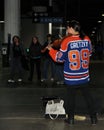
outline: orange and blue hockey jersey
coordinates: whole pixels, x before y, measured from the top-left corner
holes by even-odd
[[[57,62],[64,62],[64,75],[65,83],[69,85],[76,85],[85,83],[89,82],[90,79],[89,74],[89,63],[90,57],[92,50],[91,42],[88,36],[84,36],[86,37],[82,40],[79,36],[80,35],[75,35],[77,36],[69,36],[62,40],[61,47],[59,51],[52,49],[54,48],[50,49],[49,53],[53,60]]]

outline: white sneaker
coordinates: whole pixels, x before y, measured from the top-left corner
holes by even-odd
[[[57,81],[56,84],[59,85],[64,85],[64,81]]]
[[[18,79],[18,82],[22,82],[22,79]]]
[[[54,81],[54,78],[51,78],[51,81]]]
[[[9,83],[13,83],[16,82],[12,79],[9,79],[8,81]]]
[[[46,79],[41,79],[41,83],[42,82],[46,81]]]

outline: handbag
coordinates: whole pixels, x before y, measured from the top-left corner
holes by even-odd
[[[58,99],[54,100],[51,100],[47,102],[45,112],[46,115],[50,115],[48,116],[53,120],[57,118],[59,117],[57,116],[66,116],[65,110],[63,106],[64,104],[64,100],[60,99],[56,100]]]

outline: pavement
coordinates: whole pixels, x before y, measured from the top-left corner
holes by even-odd
[[[69,126],[69,125],[64,123],[64,118],[57,118],[56,120],[52,120],[49,118],[45,118],[45,109],[42,98],[45,97],[60,97],[64,99],[65,95],[65,85],[56,85],[56,83],[55,82],[51,82],[50,79],[45,83],[40,84],[36,82],[36,78],[34,74],[34,78],[33,82],[28,82],[28,77],[29,73],[28,71],[24,72],[24,76],[23,83],[19,83],[17,82],[12,84],[7,82],[7,81],[9,77],[9,71],[10,73],[9,67],[3,67],[1,63],[0,66],[0,116],[0,130],[71,130],[89,130],[87,129],[96,130],[103,130],[104,128],[104,61],[91,61],[90,66],[91,79],[90,88],[93,95],[96,100],[96,104],[98,112],[98,124],[94,126],[91,125],[89,117],[88,118],[87,108],[81,95],[78,93],[79,96],[76,100],[76,114],[79,115],[84,116],[87,118],[83,121],[79,120],[75,120],[75,124],[73,126]]]

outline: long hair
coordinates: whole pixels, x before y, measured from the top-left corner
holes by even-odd
[[[23,49],[21,45],[20,37],[16,35],[14,35],[12,39],[13,44],[12,48],[14,57],[16,54],[17,56],[15,48],[17,46],[15,40],[14,41],[15,37],[17,39],[19,44],[18,45],[18,50],[19,48],[18,52],[19,52],[18,56],[21,56],[23,52]]]
[[[30,46],[33,46],[34,45],[33,40],[35,37],[37,40],[37,44],[40,44],[39,40],[37,36],[33,36],[31,42]]]
[[[84,39],[85,35],[85,33],[83,31],[79,22],[75,20],[71,20],[73,21],[68,22],[67,26],[72,27],[75,31],[79,32],[79,34],[81,39]]]
[[[17,38],[19,43],[20,43],[20,37],[16,35],[14,35],[12,39],[13,44],[14,43],[14,39]]]
[[[13,45],[13,51],[14,51],[16,44],[14,39],[17,38],[18,40],[19,46],[20,44],[20,37],[18,35],[14,35],[12,39]]]

